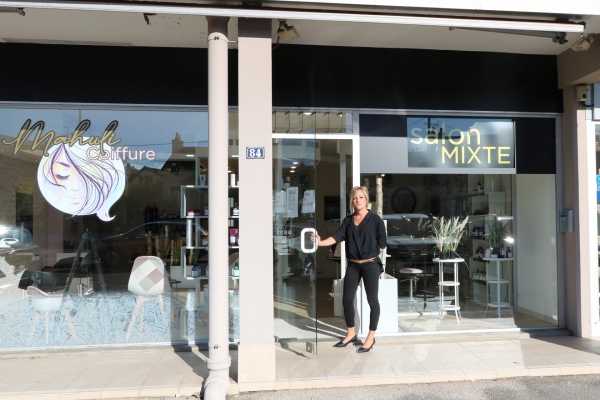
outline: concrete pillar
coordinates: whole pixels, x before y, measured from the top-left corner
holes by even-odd
[[[229,18],[219,17],[208,17],[208,116],[209,159],[208,176],[209,192],[208,197],[210,210],[209,219],[209,264],[210,269],[209,298],[209,357],[207,363],[210,375],[205,382],[205,400],[225,399],[229,386],[229,368],[231,364],[231,358],[229,354],[229,314],[228,275],[228,222],[229,212],[227,199],[228,195],[228,137],[229,133],[228,90],[228,49],[227,26]]]
[[[272,21],[259,19],[238,19],[239,93],[239,139],[240,156],[239,160],[240,188],[240,233],[243,248],[240,252],[240,336],[238,374],[240,391],[273,390],[275,381],[274,305],[273,296],[272,179],[272,77],[271,69]],[[265,147],[264,159],[246,159],[246,147]]]
[[[564,317],[565,327],[573,331],[576,336],[587,337],[600,334],[598,298],[598,272],[597,236],[595,186],[595,142],[593,133],[587,132],[588,123],[585,118],[585,107],[576,100],[575,85],[590,84],[600,80],[600,41],[596,40],[587,51],[581,52],[566,50],[557,57],[558,75],[558,85],[563,91],[564,114],[562,119],[563,209],[574,209],[574,233],[563,234],[564,244]]]
[[[587,134],[587,124],[585,118],[585,108],[576,99],[575,86],[563,87],[564,114],[562,121],[562,159],[563,171],[562,179],[563,209],[574,209],[574,233],[562,233],[564,248],[564,317],[565,327],[571,330],[575,336],[586,337],[592,336],[598,327],[598,316],[597,239],[595,229],[596,224],[595,181],[595,150],[594,137]]]

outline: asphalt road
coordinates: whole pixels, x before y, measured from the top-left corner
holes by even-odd
[[[325,399],[329,400],[366,399],[389,400],[393,399],[462,400],[468,399],[479,400],[499,399],[504,400],[513,399],[542,400],[600,400],[600,375],[582,375],[580,376],[543,377],[514,378],[440,383],[426,384],[370,386],[333,389],[294,390],[271,392],[259,392],[227,397],[234,400],[310,400]]]
[[[355,399],[364,400],[368,399],[385,400],[409,399],[446,400],[488,400],[492,399],[505,400],[515,399],[538,400],[600,400],[600,375],[581,375],[579,376],[539,377],[515,378],[426,384],[396,385],[370,386],[328,389],[293,390],[267,392],[258,392],[229,396],[226,400],[342,400]],[[188,399],[193,400],[198,398],[191,396],[180,396],[178,400]],[[170,400],[176,397],[145,398],[157,400]]]

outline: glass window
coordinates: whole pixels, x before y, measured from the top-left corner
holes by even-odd
[[[600,124],[595,124],[595,139],[596,161],[596,173],[597,195],[597,218],[598,240],[598,257],[599,263],[598,267],[599,283],[600,281]]]
[[[371,211],[380,210],[387,224],[388,242],[385,273],[398,280],[398,332],[419,332],[464,329],[484,329],[545,327],[557,325],[557,285],[555,175],[473,174],[386,174],[361,174],[361,182],[367,183],[370,189]],[[457,217],[461,220],[467,219],[465,227],[455,236],[445,235],[441,249],[436,231],[441,222]],[[382,180],[380,197],[377,192],[376,179]],[[458,307],[462,318],[459,325],[456,317]],[[452,248],[451,253],[445,255],[440,252]],[[382,198],[382,204],[377,204],[377,198]]]
[[[203,112],[97,110],[74,109],[0,109],[0,166],[3,172],[0,188],[0,314],[4,323],[0,324],[1,347],[25,347],[89,345],[97,344],[205,341],[208,337],[208,273],[207,269],[208,161],[207,114]],[[237,137],[233,137],[230,166],[234,174],[237,170]],[[232,212],[238,200],[235,188],[230,199]],[[237,282],[231,281],[231,298],[235,302]],[[231,219],[231,229],[238,229],[237,219]],[[238,252],[234,242],[230,253]]]
[[[327,111],[323,112],[303,111],[299,111],[274,111],[272,114],[272,125],[274,133],[352,133],[352,113],[332,112]]]

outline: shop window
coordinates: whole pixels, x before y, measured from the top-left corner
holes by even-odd
[[[274,133],[352,133],[352,113],[334,112],[294,111],[274,111],[272,115],[272,125]]]
[[[381,210],[383,219],[387,221],[388,242],[385,272],[398,281],[398,320],[399,332],[412,332],[436,330],[549,327],[557,325],[557,272],[554,175],[476,174],[391,174],[361,174],[361,181],[369,185],[372,211]],[[467,218],[467,224],[451,257],[458,259],[458,275],[454,277],[452,263],[441,265],[445,281],[455,281],[457,285],[440,286],[440,253],[432,226],[453,217]],[[458,324],[453,311],[445,310],[458,304],[463,320]],[[381,179],[382,204],[377,204],[377,179]]]
[[[0,196],[3,205],[0,209],[0,315],[11,324],[0,324],[0,346],[14,348],[140,343],[206,341],[208,337],[207,217],[187,214],[181,207],[182,187],[204,185],[203,193],[193,193],[207,197],[208,134],[206,112],[199,112],[62,109],[0,109],[0,164],[3,174]],[[237,114],[231,118],[230,168],[237,171]],[[231,282],[233,300],[239,282]],[[232,325],[232,340],[237,331]],[[232,228],[238,227],[236,218]],[[35,144],[36,134],[41,139]]]

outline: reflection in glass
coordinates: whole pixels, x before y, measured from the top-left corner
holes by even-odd
[[[0,198],[5,206],[0,213],[0,313],[6,323],[0,324],[0,343],[4,347],[70,346],[103,344],[206,341],[208,337],[208,227],[207,180],[208,155],[207,114],[199,112],[33,109],[0,109],[0,166],[4,172]],[[89,159],[89,144],[69,141],[76,127],[86,120],[92,123],[81,138],[101,137],[111,122],[117,121],[110,159]],[[44,144],[34,149],[33,140],[37,131],[31,132],[17,150],[14,142],[27,120],[43,121],[42,136],[51,132],[61,145],[49,146],[49,157],[43,157]],[[230,279],[231,339],[239,337],[238,279]],[[237,174],[237,118],[235,114],[230,117],[234,133],[230,150],[230,169]],[[232,270],[237,258],[238,246],[230,249]],[[232,210],[237,201],[237,189],[230,193]],[[239,216],[229,221],[232,229],[238,229]],[[204,178],[202,188],[187,192],[181,188],[200,187],[201,174]],[[183,194],[189,195],[189,206],[181,207]],[[84,240],[87,231],[94,241]]]
[[[523,328],[557,326],[557,300],[556,281],[557,277],[554,175],[438,174],[385,174],[382,178],[383,219],[387,221],[388,240],[386,273],[398,279],[398,332],[519,327]],[[460,284],[459,298],[454,297],[454,287],[443,286],[445,305],[459,305],[463,319],[459,325],[454,318],[454,311],[445,311],[453,317],[439,320],[440,301],[439,266],[434,260],[439,254],[431,227],[442,218],[457,217],[468,217],[468,223],[454,257],[466,260],[459,264],[457,280]],[[372,198],[377,199],[375,175],[361,175],[361,181],[368,180]],[[453,280],[453,265],[444,265],[444,280]],[[377,205],[375,200],[371,209],[376,210]]]

